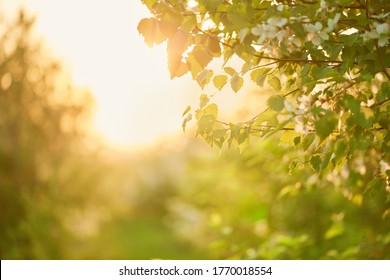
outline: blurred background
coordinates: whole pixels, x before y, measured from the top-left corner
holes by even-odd
[[[0,7],[0,259],[390,259],[390,241],[389,204],[384,190],[374,188],[367,195],[349,199],[342,192],[343,182],[323,180],[307,170],[297,168],[292,171],[288,167],[297,152],[283,143],[283,139],[255,140],[244,153],[214,149],[194,137],[193,130],[183,133],[181,129],[181,114],[189,104],[196,108],[201,91],[189,77],[170,80],[166,65],[165,45],[147,48],[137,31],[137,23],[149,14],[139,1],[86,1],[2,0]],[[253,116],[254,112],[261,110],[268,93],[259,91],[249,85],[245,94],[236,95],[227,90],[215,96],[223,118],[228,121]]]

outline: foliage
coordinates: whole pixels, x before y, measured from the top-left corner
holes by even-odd
[[[290,163],[291,172],[296,168],[305,168],[319,174],[319,178],[336,177],[341,178],[348,191],[352,188],[362,193],[374,187],[390,190],[389,181],[389,159],[390,63],[389,35],[390,31],[390,6],[388,1],[332,0],[305,1],[253,0],[238,1],[234,0],[143,0],[153,15],[140,21],[138,29],[149,46],[167,41],[168,68],[172,79],[189,73],[202,89],[212,83],[217,90],[212,94],[200,96],[200,106],[195,111],[187,110],[184,115],[183,129],[194,116],[197,124],[197,133],[211,145],[245,148],[253,137],[269,137],[274,135],[299,151],[296,158]],[[212,102],[213,96],[229,84],[235,93],[242,89],[246,75],[260,88],[268,86],[275,92],[267,100],[267,109],[244,122],[228,123],[218,118],[218,105]],[[210,62],[217,58],[223,62],[220,70],[210,69]],[[240,66],[229,64],[234,57],[239,57],[242,62]]]
[[[208,257],[217,259],[390,259],[389,210],[390,203],[386,197],[386,189],[376,188],[369,191],[370,199],[365,199],[357,192],[351,200],[345,196],[329,182],[325,183],[318,179],[318,175],[304,169],[295,172],[289,176],[284,175],[289,172],[288,163],[297,153],[287,147],[280,147],[273,141],[265,140],[252,146],[243,154],[233,151],[223,153],[218,159],[212,154],[201,156],[203,150],[193,144],[187,148],[191,152],[185,162],[185,171],[180,172],[181,176],[175,181],[176,191],[167,203],[167,208],[170,209],[169,218],[177,233],[182,237],[201,247],[208,246]]]

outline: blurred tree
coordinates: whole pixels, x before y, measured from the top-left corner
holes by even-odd
[[[32,34],[34,20],[20,12],[19,17],[11,23],[0,18],[0,124],[0,259],[116,259],[185,258],[198,255],[188,243],[178,241],[162,220],[168,210],[164,206],[165,200],[172,196],[170,176],[163,168],[155,169],[155,158],[148,154],[137,157],[114,153],[109,149],[102,149],[101,143],[89,134],[88,120],[93,102],[90,93],[74,86],[69,76],[58,61],[52,58],[41,43],[37,42]]]
[[[1,42],[0,53],[0,210],[0,258],[60,258],[62,253],[60,239],[66,240],[67,231],[61,216],[72,194],[77,196],[75,190],[68,187],[80,180],[79,173],[72,169],[68,163],[75,160],[74,151],[81,148],[84,121],[93,100],[87,92],[73,87],[68,76],[61,68],[60,63],[50,58],[41,45],[32,39],[31,32],[34,20],[28,17],[21,11],[15,22],[8,23],[0,17],[0,38]]]

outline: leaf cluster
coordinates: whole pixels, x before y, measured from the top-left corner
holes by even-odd
[[[201,94],[200,108],[184,113],[183,129],[196,114],[197,133],[211,145],[232,147],[237,146],[242,152],[254,137],[274,137],[300,151],[301,156],[291,163],[291,169],[299,162],[323,176],[327,173],[339,174],[347,172],[356,187],[366,188],[377,179],[384,183],[390,174],[389,165],[390,58],[389,38],[390,34],[390,6],[386,1],[334,0],[308,1],[277,1],[259,0],[237,1],[232,0],[160,1],[143,1],[152,13],[152,17],[141,21],[138,28],[148,45],[167,41],[168,66],[172,79],[189,73],[202,89],[211,83],[217,91],[209,95]],[[234,92],[241,92],[246,74],[259,88],[270,87],[274,93],[267,100],[267,109],[244,122],[231,123],[218,119],[218,105],[211,102],[212,97],[229,84]],[[221,71],[207,68],[213,59],[223,60]],[[243,65],[236,67],[225,66],[234,57],[239,57]]]

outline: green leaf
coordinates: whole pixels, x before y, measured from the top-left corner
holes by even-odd
[[[376,103],[380,103],[387,99],[388,98],[390,98],[390,84],[388,83],[382,83],[381,90],[375,95],[375,99]]]
[[[263,87],[265,79],[266,79],[268,72],[272,69],[268,68],[262,68],[254,70],[253,70],[250,75],[252,81],[256,83],[258,86]]]
[[[352,114],[356,116],[359,115],[360,111],[360,102],[350,95],[346,95],[344,98],[344,104],[347,109],[351,110]]]
[[[325,139],[325,138],[331,134],[336,127],[338,121],[335,115],[332,111],[326,110],[321,111],[323,112],[317,121],[315,121],[315,125],[317,134],[320,136],[321,140]]]
[[[366,108],[362,108],[360,114],[359,113],[356,119],[357,119],[357,123],[363,127],[367,128],[371,128],[373,124],[374,118],[374,113],[372,110],[372,109],[365,107]]]
[[[280,91],[281,89],[281,84],[279,78],[275,77],[277,76],[272,75],[268,80],[269,85],[276,91]]]
[[[328,78],[337,76],[338,74],[338,72],[329,68],[319,67],[313,67],[311,72],[312,74],[314,79],[318,81],[319,80]]]
[[[303,137],[302,146],[304,151],[308,150],[308,149],[313,143],[315,139],[316,138],[314,133],[309,133]]]
[[[227,83],[228,77],[225,75],[218,75],[214,77],[213,82],[214,86],[219,90],[221,90],[226,83]]]
[[[345,230],[344,225],[341,223],[335,223],[327,230],[324,237],[328,240],[334,238],[343,234]]]
[[[254,125],[261,125],[265,122],[272,126],[277,126],[279,123],[277,118],[278,114],[278,112],[270,110],[267,110],[259,115],[256,119],[254,123]]]
[[[347,153],[347,144],[345,139],[341,139],[336,142],[334,150],[334,159],[336,163],[342,159],[344,159]]]
[[[296,136],[294,139],[294,145],[296,146],[300,144],[301,140],[301,136]]]
[[[351,149],[363,150],[367,150],[370,146],[372,143],[374,139],[374,137],[373,133],[364,130],[363,128],[356,130],[354,134],[354,137],[351,137],[350,142]]]
[[[232,10],[227,13],[227,18],[230,22],[229,27],[233,30],[238,30],[248,26],[250,23],[247,18],[247,17],[244,13],[244,11],[240,11],[236,9]]]
[[[339,45],[333,46],[326,50],[330,53],[330,57],[332,60],[336,60],[338,57],[340,53],[343,48],[343,45],[341,44],[337,44]]]
[[[256,53],[255,49],[249,45],[245,45],[239,44],[234,48],[234,52],[235,52],[237,56],[244,60],[245,62],[250,63],[253,58],[253,54]]]
[[[285,120],[279,123],[271,132],[267,134],[267,137],[269,137],[273,135],[281,130],[287,126],[291,121],[288,119],[286,120]]]
[[[305,64],[305,66],[303,68],[300,73],[300,77],[303,77],[307,76],[311,68],[311,65],[309,64]]]
[[[150,47],[152,47],[154,43],[155,44],[159,44],[166,40],[168,38],[160,31],[159,22],[157,19],[153,18],[143,18],[139,23],[137,28],[139,32],[144,38],[145,43]]]
[[[297,34],[300,38],[304,39],[307,36],[305,31],[302,25],[302,23],[298,22],[293,22],[295,23],[291,23],[290,26],[296,35]]]
[[[319,155],[315,155],[310,158],[310,163],[312,167],[316,172],[320,172],[321,168],[322,161],[320,156]]]
[[[244,81],[242,77],[237,74],[234,74],[231,79],[231,86],[234,92],[236,93],[242,88],[243,84]]]
[[[346,35],[340,35],[340,40],[345,43],[346,46],[350,47],[356,42],[360,35],[361,34],[355,33],[354,34]]]
[[[273,110],[278,112],[282,111],[284,107],[284,103],[285,99],[282,95],[273,95],[267,99],[267,104],[269,108]]]

